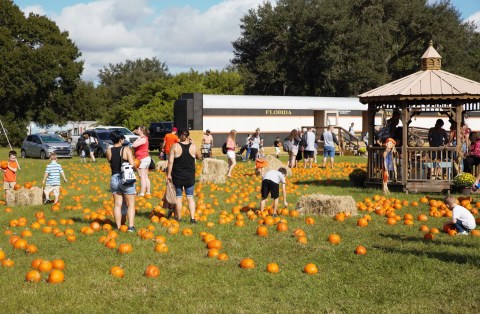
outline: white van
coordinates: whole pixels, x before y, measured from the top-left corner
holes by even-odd
[[[127,128],[118,126],[100,126],[93,128],[96,130],[107,130],[111,132],[112,131],[120,131],[130,143],[133,143],[137,138],[138,140],[138,136],[136,135]]]

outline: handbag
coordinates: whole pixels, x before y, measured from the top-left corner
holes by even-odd
[[[175,186],[174,185],[172,182],[168,181],[167,181],[166,185],[165,198],[168,203],[172,204],[176,204],[177,199]]]
[[[224,143],[222,146],[222,152],[223,154],[227,154],[227,152],[228,150],[226,145],[228,144]]]
[[[135,183],[137,179],[136,178],[133,168],[130,164],[129,162],[123,162],[121,166],[121,180],[122,184],[126,185],[130,185]],[[120,158],[123,159],[123,146],[120,152]]]
[[[151,161],[148,169],[150,170],[154,170],[156,169],[156,165],[154,160],[153,159],[152,157],[151,160]]]

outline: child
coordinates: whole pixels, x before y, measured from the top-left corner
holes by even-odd
[[[282,183],[283,197],[284,206],[287,207],[288,205],[287,201],[286,186],[286,180],[287,170],[283,167],[281,167],[277,170],[271,170],[266,173],[262,180],[261,195],[262,199],[260,205],[260,211],[263,212],[265,206],[265,202],[269,193],[274,202],[273,217],[276,217],[277,213],[279,193],[279,184]]]
[[[51,162],[47,165],[43,181],[44,186],[45,184],[44,192],[45,196],[45,200],[44,204],[51,203],[49,196],[52,191],[54,192],[54,198],[55,196],[54,205],[58,202],[60,186],[60,175],[62,175],[64,182],[68,182],[66,178],[61,165],[57,163],[57,155],[54,151],[49,155]]]
[[[456,203],[455,197],[451,196],[447,196],[445,199],[445,203],[448,208],[452,211],[452,222],[457,230],[459,235],[468,235],[470,231],[476,228],[476,224],[475,219],[471,212],[464,207]]]
[[[280,154],[280,147],[282,147],[282,145],[280,141],[280,137],[276,137],[274,143],[275,152],[276,158],[279,158]]]
[[[17,154],[16,151],[10,151],[9,154],[9,158],[7,166],[5,169],[1,168],[0,168],[3,173],[4,171],[4,184],[5,196],[13,190],[15,185],[16,185],[16,173],[20,168],[18,161],[16,158]]]

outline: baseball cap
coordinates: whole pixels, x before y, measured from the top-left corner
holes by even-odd
[[[173,126],[172,131],[178,131],[178,130],[175,126],[174,128]]]

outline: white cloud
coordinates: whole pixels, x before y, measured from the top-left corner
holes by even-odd
[[[34,5],[32,6],[28,6],[24,8],[23,9],[24,14],[27,18],[31,12],[32,13],[40,15],[45,15],[45,13],[42,7],[43,6],[38,5]]]
[[[83,3],[66,7],[58,14],[50,14],[38,6],[23,8],[24,13],[31,11],[41,14],[45,14],[58,24],[61,30],[66,30],[82,53],[81,59],[85,61],[83,79],[97,81],[98,70],[105,66],[139,58],[156,58],[166,63],[172,73],[187,71],[191,68],[200,71],[211,69],[220,69],[227,65],[233,57],[233,48],[231,43],[240,36],[240,20],[249,10],[262,4],[265,0],[225,0],[203,12],[188,6],[171,8],[158,12],[148,5],[149,0],[136,0],[134,6],[130,0],[99,0],[93,2]]]
[[[480,32],[480,11],[477,12],[473,14],[465,20],[475,23],[477,27],[476,28],[477,31]]]

